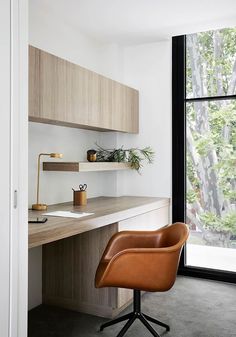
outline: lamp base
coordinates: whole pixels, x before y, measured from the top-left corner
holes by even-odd
[[[45,204],[33,204],[32,206],[32,210],[43,211],[43,210],[47,210],[47,205]]]

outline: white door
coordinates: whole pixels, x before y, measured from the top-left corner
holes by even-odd
[[[0,337],[26,337],[27,333],[27,231],[27,4],[25,0],[0,0],[0,7],[0,154],[1,158],[0,163]]]

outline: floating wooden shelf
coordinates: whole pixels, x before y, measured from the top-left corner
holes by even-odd
[[[130,163],[108,162],[59,162],[55,162],[51,161],[53,162],[43,162],[43,170],[46,171],[64,171],[79,172],[100,171],[104,171],[121,170],[130,169]]]

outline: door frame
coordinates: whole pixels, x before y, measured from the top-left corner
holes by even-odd
[[[0,61],[0,87],[1,91],[0,114],[1,153],[0,198],[0,214],[1,218],[0,235],[0,268],[1,272],[0,303],[0,335],[4,337],[27,337],[27,290],[28,268],[28,223],[27,219],[28,197],[28,109],[27,103],[28,99],[28,2],[24,0],[1,0],[0,5],[0,44],[1,48]]]
[[[186,155],[186,111],[185,107],[186,91],[185,78],[186,50],[186,35],[172,37],[172,222],[186,222]],[[178,273],[182,275],[190,276],[209,279],[228,282],[232,283],[236,283],[236,273],[231,272],[191,266],[185,266],[187,245],[185,245],[182,251]]]

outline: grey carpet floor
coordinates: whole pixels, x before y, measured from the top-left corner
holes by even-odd
[[[177,281],[172,289],[165,293],[146,293],[142,298],[142,311],[170,325],[171,331],[166,333],[162,327],[153,326],[161,336],[166,337],[236,337],[236,285],[206,280],[183,277],[178,277]],[[34,309],[29,312],[29,337],[115,337],[124,324],[124,322],[118,324],[112,327],[109,327],[102,332],[98,332],[100,324],[107,321],[106,319],[53,307],[43,305]],[[125,335],[127,337],[151,337],[150,333],[137,319]],[[132,305],[122,313],[127,313],[132,310]]]

